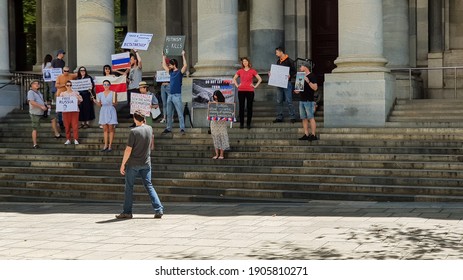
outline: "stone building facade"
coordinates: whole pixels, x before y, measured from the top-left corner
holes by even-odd
[[[410,81],[408,71],[398,71],[397,68],[463,66],[463,18],[459,16],[463,9],[463,1],[452,0],[276,0],[126,0],[122,2],[127,32],[154,33],[150,49],[141,53],[145,74],[159,69],[165,35],[186,35],[186,49],[191,77],[219,76],[235,74],[241,56],[249,56],[255,68],[265,75],[276,58],[274,54],[275,47],[284,46],[291,58],[311,58],[315,63],[315,71],[324,82],[325,126],[383,126],[395,98],[437,98],[454,96],[455,80],[451,70],[414,71]],[[66,51],[66,63],[73,68],[82,65],[97,71],[110,62],[110,56],[114,51],[114,0],[37,0],[36,54],[39,66],[44,55],[62,48]],[[14,0],[0,0],[0,72],[7,73],[15,70],[16,51],[18,42],[15,38],[14,14]]]

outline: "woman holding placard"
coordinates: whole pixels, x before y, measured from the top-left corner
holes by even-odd
[[[79,91],[79,93],[82,97],[83,101],[79,105],[80,112],[79,116],[79,120],[81,123],[80,128],[90,128],[90,121],[95,120],[94,99],[94,83],[93,79],[87,72],[86,68],[82,66],[79,69],[77,77],[77,80],[82,79],[89,79],[91,83],[91,87],[88,89]]]
[[[218,120],[211,120],[211,133],[214,145],[215,151],[215,156],[211,159],[224,159],[224,150],[228,150],[230,148],[229,143],[229,139],[227,130],[228,122],[225,120],[216,119]],[[216,90],[213,94],[213,102],[225,102],[225,98],[220,90]]]
[[[251,124],[253,111],[254,89],[257,88],[262,81],[262,79],[259,75],[255,69],[251,68],[252,66],[250,61],[247,57],[243,57],[241,61],[242,68],[238,70],[233,79],[234,84],[238,88],[239,110],[240,129],[244,129],[244,113],[245,103],[246,101],[247,113],[247,129],[251,129]],[[257,84],[253,84],[254,76],[257,80]],[[237,78],[240,77],[240,82],[238,85]]]
[[[103,126],[104,136],[104,146],[102,152],[112,152],[112,144],[114,137],[115,131],[115,127],[118,123],[117,118],[117,114],[115,106],[117,105],[117,94],[109,89],[111,84],[109,80],[104,80],[103,83],[104,91],[97,94],[97,105],[101,107],[99,119],[99,124]]]
[[[78,138],[79,140],[79,109],[77,106],[77,111],[63,111],[62,115],[63,117],[63,122],[65,127],[66,137],[67,141],[63,144],[67,145],[71,144],[71,130],[72,128],[74,139],[74,144],[77,145],[79,144]],[[82,96],[77,92],[72,89],[72,82],[68,80],[65,84],[66,91],[60,93],[59,97],[75,97],[79,105],[83,101]]]

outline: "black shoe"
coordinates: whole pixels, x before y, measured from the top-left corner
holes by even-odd
[[[38,149],[39,147],[39,145],[35,144],[37,145],[33,145],[34,150],[35,149]]]
[[[276,119],[272,122],[275,123],[279,123],[283,122],[283,119]]]
[[[309,141],[314,141],[318,140],[317,136],[312,134],[310,134],[308,140]]]
[[[163,213],[161,212],[157,212],[159,213],[155,213],[154,218],[157,219],[161,219],[163,215]]]
[[[291,123],[295,123],[296,121],[296,119],[291,119],[290,121]]]
[[[247,125],[247,129],[250,130],[251,129],[251,125]]]
[[[305,134],[303,135],[305,136],[300,137],[299,140],[309,140],[309,136]]]
[[[167,129],[165,129],[162,133],[162,135],[167,135],[165,134],[171,133],[171,131]]]
[[[64,137],[60,134],[59,136],[54,136],[55,139],[59,139]]]
[[[181,135],[185,135],[186,134],[185,130],[181,129],[183,130],[180,130]]]

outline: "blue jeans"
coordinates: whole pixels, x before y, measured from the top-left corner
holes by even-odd
[[[170,84],[163,84],[165,85],[161,85],[161,97],[163,106],[163,110],[162,112],[165,119],[167,116],[167,111],[168,95],[170,95]]]
[[[284,116],[283,111],[283,101],[286,101],[288,107],[290,119],[296,119],[294,105],[293,107],[292,98],[292,92],[293,88],[291,83],[288,80],[288,86],[285,90],[285,88],[279,88],[278,87],[276,103],[277,101],[277,114],[276,119],[283,120]]]
[[[183,104],[181,98],[181,94],[169,94],[167,100],[167,130],[171,131],[172,129],[174,112],[173,110],[174,105],[178,116],[181,131],[185,129],[185,126],[183,112]]]
[[[150,197],[153,208],[156,213],[163,213],[163,207],[159,198],[152,184],[151,179],[151,167],[147,165],[146,166],[142,166],[126,167],[125,182],[125,197],[123,209],[123,213],[132,214],[133,196],[133,190],[136,178],[138,174],[141,176],[142,182]]]

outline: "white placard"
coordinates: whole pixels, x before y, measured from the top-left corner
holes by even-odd
[[[92,84],[90,78],[86,78],[84,79],[72,80],[72,90],[75,91],[83,91],[92,89]]]
[[[153,120],[160,116],[161,112],[160,108],[159,107],[157,108],[151,108],[151,116]]]
[[[43,78],[45,82],[47,82],[56,81],[57,77],[62,74],[62,69],[60,68],[47,68],[43,69]]]
[[[78,102],[77,97],[73,96],[69,96],[71,97],[57,97],[56,100],[56,112],[78,112]]]
[[[128,32],[121,47],[123,49],[132,49],[143,50],[147,50],[152,39],[153,34],[143,33],[136,33]]]
[[[133,114],[136,110],[140,110],[145,113],[145,116],[150,116],[151,111],[152,97],[152,96],[147,94],[131,93],[130,110],[130,114]]]
[[[170,76],[168,72],[166,71],[156,71],[156,82],[170,82]]]
[[[268,85],[283,88],[287,88],[289,79],[288,80],[290,67],[272,64],[271,67],[270,75],[268,83]]]

